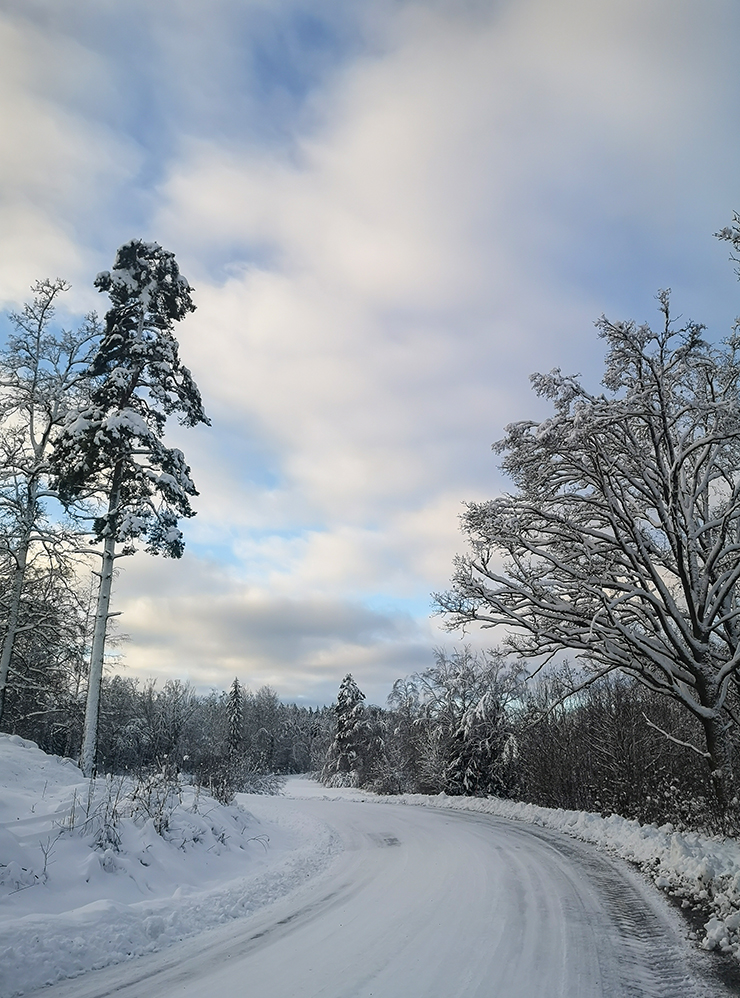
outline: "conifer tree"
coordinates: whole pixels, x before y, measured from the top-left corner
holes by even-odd
[[[236,676],[230,689],[227,699],[228,738],[228,753],[229,761],[232,765],[243,754],[244,742],[244,698],[241,686]]]
[[[103,545],[81,763],[86,776],[94,771],[100,689],[115,559],[134,552],[136,540],[145,540],[147,551],[179,559],[185,547],[177,518],[194,516],[189,499],[197,493],[182,451],[165,446],[162,439],[168,415],[176,414],[182,426],[208,423],[199,392],[188,369],[181,364],[173,325],[195,309],[188,283],[180,273],[174,255],[156,244],[134,240],[119,247],[112,271],[101,272],[93,282],[99,291],[107,293],[111,301],[100,346],[89,368],[97,383],[89,404],[70,412],[53,457],[61,497],[69,501],[87,499],[99,506],[92,526],[95,540]]]
[[[351,674],[346,674],[340,685],[335,708],[336,728],[334,739],[329,749],[322,774],[322,780],[327,783],[339,774],[357,773],[363,766],[364,751],[368,738],[368,724],[364,703],[365,697],[357,685]]]

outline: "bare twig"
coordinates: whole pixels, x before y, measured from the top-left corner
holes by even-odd
[[[664,730],[649,719],[643,710],[642,715],[649,726],[663,735],[673,743],[690,749],[706,760],[711,760],[711,756],[709,752],[703,751],[691,743],[679,739]]]

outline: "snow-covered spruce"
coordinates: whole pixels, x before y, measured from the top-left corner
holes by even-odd
[[[321,776],[322,782],[330,786],[361,786],[366,784],[375,762],[383,751],[382,740],[365,705],[365,696],[360,690],[351,674],[347,674],[340,684],[335,708],[336,723],[334,738],[328,750]]]

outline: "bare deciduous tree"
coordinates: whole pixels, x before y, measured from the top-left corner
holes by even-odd
[[[48,500],[56,495],[49,485],[49,459],[62,424],[68,411],[88,395],[91,387],[88,374],[89,362],[101,331],[95,314],[88,315],[78,330],[54,332],[51,327],[58,299],[70,286],[58,279],[37,282],[32,288],[34,297],[21,311],[10,315],[14,330],[0,356],[0,518],[1,526],[0,547],[11,567],[11,576],[0,610],[2,622],[2,643],[0,647],[0,719],[3,712],[6,688],[16,640],[20,628],[30,626],[21,622],[21,607],[28,570],[35,553],[55,571],[59,571],[69,550],[69,533],[50,523],[46,516]]]
[[[733,713],[728,693],[740,680],[740,338],[737,330],[720,348],[709,345],[702,337],[703,327],[690,322],[678,329],[670,317],[668,292],[658,295],[663,318],[661,330],[602,318],[597,325],[608,349],[603,394],[591,394],[578,379],[557,371],[532,377],[536,392],[553,402],[554,415],[543,422],[519,422],[508,426],[496,449],[504,455],[502,466],[517,487],[514,493],[487,502],[469,504],[461,520],[471,551],[457,560],[451,590],[435,597],[451,628],[477,623],[509,629],[509,644],[524,656],[545,659],[570,648],[592,667],[591,677],[621,670],[680,704],[700,722],[705,742],[692,747],[708,761],[719,808],[723,813],[734,795],[729,734]]]

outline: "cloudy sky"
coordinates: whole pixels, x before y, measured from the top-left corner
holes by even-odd
[[[559,366],[598,385],[603,353],[592,324],[598,315],[653,320],[658,288],[673,287],[675,308],[723,337],[740,309],[740,294],[726,247],[711,236],[740,208],[740,6],[733,0],[326,0],[0,0],[0,310],[16,307],[36,278],[62,276],[74,283],[67,300],[71,318],[107,304],[91,284],[124,241],[140,236],[174,250],[199,309],[178,327],[182,356],[200,386],[214,426],[170,434],[187,455],[200,493],[197,518],[185,524],[187,551],[180,563],[139,555],[126,561],[116,589],[128,674],[188,679],[200,689],[227,687],[235,674],[252,689],[268,682],[288,701],[328,703],[348,670],[371,700],[382,703],[395,678],[429,665],[434,646],[459,642],[430,617],[430,594],[449,580],[462,501],[486,498],[506,487],[490,449],[507,422],[546,414],[529,387],[529,373]]]

